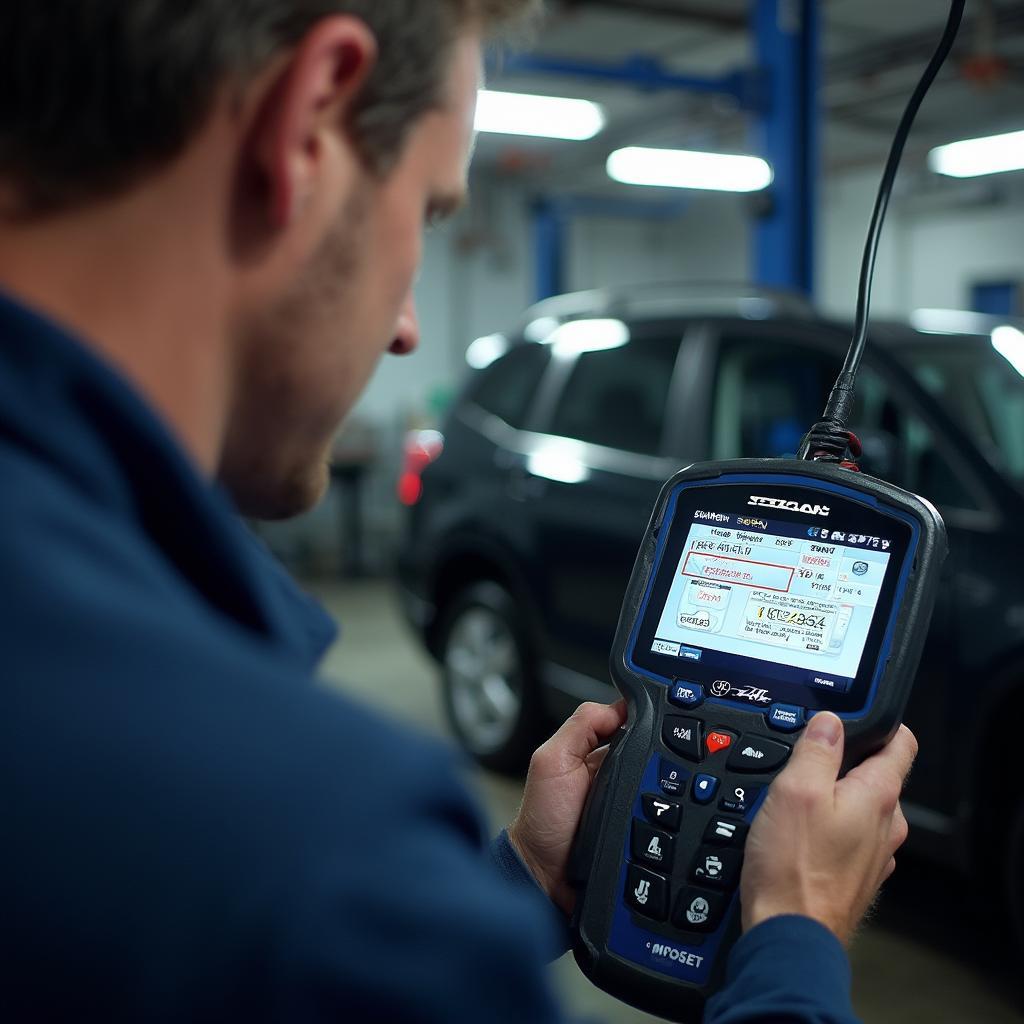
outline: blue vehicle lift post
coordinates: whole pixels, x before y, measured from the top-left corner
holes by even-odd
[[[774,168],[775,180],[767,196],[767,209],[760,215],[755,229],[754,278],[762,286],[794,290],[813,297],[815,280],[815,234],[820,164],[820,18],[817,0],[754,0],[753,19],[759,64],[766,77],[769,100],[754,130],[755,148]]]
[[[562,293],[566,290],[566,274],[567,222],[558,203],[550,199],[539,199],[534,203],[532,212],[535,258],[535,295],[537,302]]]
[[[752,272],[756,283],[765,287],[794,290],[811,297],[814,290],[815,223],[820,163],[820,23],[817,0],[752,0],[751,15],[759,67],[711,79],[675,73],[656,59],[637,55],[619,63],[600,63],[560,57],[523,55],[509,58],[501,69],[506,73],[531,73],[626,84],[644,91],[676,90],[730,96],[755,117],[754,147],[774,168],[775,181],[758,208]],[[576,210],[571,202],[548,199],[537,200],[533,208],[538,298],[545,298],[565,290],[566,230]]]

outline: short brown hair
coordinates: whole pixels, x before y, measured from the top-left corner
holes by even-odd
[[[488,34],[536,9],[540,0],[46,0],[0,0],[0,35],[6,55],[0,63],[0,178],[12,183],[19,197],[18,212],[32,215],[51,212],[121,188],[180,152],[206,115],[220,85],[232,77],[245,82],[279,52],[295,45],[319,19],[343,12],[361,18],[376,36],[380,55],[354,110],[350,128],[370,168],[384,174],[400,153],[410,127],[440,100],[454,40],[469,27]]]

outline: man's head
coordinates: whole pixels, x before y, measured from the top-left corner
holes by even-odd
[[[529,10],[536,0],[131,0],[6,0],[0,7],[0,36],[11,59],[0,62],[0,220],[25,231],[76,216],[82,209],[116,207],[126,196],[196,184],[197,177],[175,169],[202,166],[203,202],[205,235],[197,244],[197,259],[217,255],[216,270],[206,275],[220,302],[219,339],[229,363],[215,467],[247,513],[271,517],[291,515],[310,506],[324,490],[329,442],[386,349],[403,355],[417,346],[417,326],[411,296],[424,224],[453,210],[464,195],[482,40],[494,27]]]

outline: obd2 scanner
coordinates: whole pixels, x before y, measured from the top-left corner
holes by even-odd
[[[601,988],[642,1009],[679,1021],[699,1021],[706,998],[721,984],[728,952],[740,933],[739,883],[748,828],[809,717],[821,710],[835,711],[845,723],[844,772],[884,745],[897,730],[917,671],[946,552],[945,528],[928,501],[859,472],[860,441],[847,428],[853,406],[856,378],[866,346],[871,290],[880,236],[905,143],[924,97],[952,49],[962,18],[965,0],[953,0],[943,37],[901,120],[882,180],[863,259],[853,342],[821,421],[811,428],[794,459],[736,461],[691,466],[665,484],[642,544],[627,591],[611,657],[611,676],[628,703],[628,727],[616,737],[592,790],[570,860],[569,877],[580,892],[572,923],[576,958],[583,972]]]
[[[645,536],[622,610],[612,664],[613,678],[629,705],[629,726],[602,768],[574,850],[572,881],[582,890],[574,924],[576,960],[598,986],[644,1009],[677,1020],[698,1020],[704,1000],[720,983],[727,952],[740,933],[738,889],[747,829],[809,716],[824,708],[842,716],[846,727],[845,769],[884,745],[897,729],[917,669],[945,554],[945,530],[930,504],[889,485],[825,463],[753,460],[692,466],[666,484]]]

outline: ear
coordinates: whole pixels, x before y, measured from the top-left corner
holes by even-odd
[[[377,59],[377,41],[363,21],[346,16],[324,18],[308,33],[275,72],[261,102],[250,139],[251,151],[264,184],[265,214],[273,230],[284,228],[293,222],[312,195],[335,143],[340,139],[348,147],[347,123],[352,109]]]

